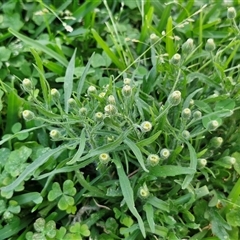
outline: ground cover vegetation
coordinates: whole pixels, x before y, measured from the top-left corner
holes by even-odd
[[[210,1],[118,0],[114,1],[40,0],[1,0],[0,5],[0,156],[0,239],[37,240],[54,239],[71,240],[83,239],[110,240],[121,239],[134,240],[149,239],[234,240],[239,239],[240,220],[239,216],[240,198],[239,108],[240,104],[239,61],[240,31],[238,11],[240,1]]]

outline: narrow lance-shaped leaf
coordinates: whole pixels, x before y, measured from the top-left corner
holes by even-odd
[[[73,86],[73,79],[75,64],[75,62],[76,48],[71,59],[66,70],[66,74],[64,80],[64,99],[65,107],[65,111],[67,114],[69,109],[68,102],[69,98],[71,97]]]

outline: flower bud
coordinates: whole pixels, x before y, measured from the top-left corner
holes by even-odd
[[[61,136],[61,133],[56,129],[52,130],[50,132],[50,137],[54,140],[59,140]]]
[[[150,193],[148,188],[146,184],[144,183],[142,187],[139,188],[139,196],[143,199],[145,199],[149,197]]]
[[[30,121],[34,119],[35,117],[34,113],[33,112],[28,110],[24,110],[22,113],[22,115],[25,121]]]
[[[141,127],[141,131],[145,133],[146,132],[147,132],[151,131],[152,127],[152,124],[148,121],[144,121],[143,123],[142,121]]]
[[[85,116],[87,113],[87,108],[83,107],[79,109],[79,114]]]
[[[215,131],[219,126],[219,125],[218,121],[214,120],[210,121],[207,125],[207,130],[210,131]]]
[[[130,78],[126,78],[123,80],[125,86],[126,85],[130,85],[131,83],[131,79]]]
[[[210,145],[211,147],[216,149],[220,147],[221,146],[223,142],[223,138],[221,137],[215,137],[210,140]]]
[[[196,110],[193,114],[193,118],[196,120],[201,118],[202,117],[202,113],[201,112],[197,110],[197,112]]]
[[[183,42],[182,49],[183,53],[187,53],[186,54],[190,53],[193,49],[194,47],[193,43],[193,39],[191,38],[189,38],[184,44]]]
[[[161,158],[165,160],[166,159],[170,156],[170,152],[167,148],[163,148],[160,152],[160,154]]]
[[[124,85],[122,89],[122,95],[125,97],[130,97],[132,93],[132,89],[130,85]]]
[[[30,80],[26,78],[24,78],[22,82],[23,89],[28,92],[32,90],[32,84],[31,80]]]
[[[102,112],[99,112],[95,113],[95,120],[98,121],[102,121],[103,119],[103,113]]]
[[[107,104],[109,105],[106,105],[104,109],[105,113],[109,115],[113,115],[117,113],[117,111],[116,107],[112,104]]]
[[[171,64],[175,65],[179,65],[181,60],[181,55],[177,53],[178,54],[173,55],[173,56],[170,61]]]
[[[234,7],[229,7],[227,11],[227,17],[230,19],[232,19],[236,18],[236,14],[237,16],[236,11]]]
[[[106,94],[105,92],[101,92],[101,94],[100,92],[98,96],[101,98],[104,98]]]
[[[190,132],[186,130],[185,129],[182,133],[182,137],[187,140],[190,139]]]
[[[58,101],[60,98],[60,93],[59,92],[56,88],[52,88],[54,89],[51,89],[51,94],[52,98],[54,101]]]
[[[103,153],[99,155],[99,159],[102,164],[107,164],[111,159],[108,153]]]
[[[159,162],[160,161],[160,157],[158,155],[154,154],[150,154],[147,159],[148,166],[149,165],[153,167],[156,166]]]
[[[115,137],[113,136],[108,136],[107,139],[108,144],[109,143],[114,141],[115,139]]]
[[[71,98],[69,99],[68,100],[68,104],[71,109],[75,108],[77,105],[76,101],[74,100],[76,99]]]
[[[111,104],[115,104],[116,103],[115,98],[113,95],[110,95],[108,98],[108,103]]]
[[[220,159],[215,162],[214,163],[228,169],[231,169],[232,168],[232,164],[233,166],[236,162],[236,159],[234,157],[228,156],[226,156]]]
[[[213,39],[211,38],[207,40],[205,47],[206,51],[210,51],[209,52],[213,51],[216,47]]]
[[[92,94],[96,94],[97,92],[97,90],[95,86],[89,86],[88,90],[87,91],[88,95]]]
[[[199,169],[204,168],[207,164],[207,160],[203,158],[197,160],[197,165]]]
[[[177,90],[177,91],[172,92],[168,99],[169,103],[173,106],[177,106],[181,101],[181,92]]]
[[[183,108],[182,114],[181,114],[183,119],[187,120],[187,119],[191,118],[191,110],[189,108],[185,108],[184,110]]]

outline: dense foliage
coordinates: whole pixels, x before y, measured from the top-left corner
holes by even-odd
[[[55,240],[85,239],[108,240],[123,239],[134,240],[149,239],[234,240],[239,239],[240,173],[239,129],[240,119],[239,110],[240,100],[239,61],[240,31],[238,11],[238,1],[203,1],[103,0],[86,1],[68,0],[11,0],[0,2],[0,134],[0,239]]]

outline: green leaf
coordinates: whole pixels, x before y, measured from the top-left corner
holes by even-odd
[[[136,158],[143,169],[144,171],[149,172],[149,171],[150,170],[146,169],[143,158],[142,154],[140,150],[135,143],[130,140],[131,139],[126,138],[124,141],[124,143],[128,145],[128,146],[132,151],[136,157]]]
[[[240,221],[239,208],[232,208],[234,209],[230,209],[232,210],[226,214],[226,218],[228,223],[229,224],[234,227],[240,227]]]
[[[39,192],[29,192],[31,193],[26,193],[12,197],[12,201],[13,200],[17,201],[19,205],[29,204],[33,202],[33,203],[38,204],[40,204],[42,202],[43,198]]]
[[[48,193],[48,199],[49,201],[53,201],[57,198],[63,194],[59,184],[58,182],[54,182],[52,186],[52,190]]]
[[[26,169],[21,173],[17,179],[7,186],[3,187],[0,188],[3,192],[8,192],[13,190],[19,186],[29,175],[33,174],[33,172],[46,162],[52,155],[62,151],[68,146],[64,145],[57,148],[53,149],[50,150],[45,153],[37,158],[36,160],[26,167]]]
[[[144,238],[146,237],[146,234],[144,225],[143,221],[136,208],[135,205],[132,187],[131,186],[128,178],[124,171],[123,167],[120,161],[116,158],[114,158],[113,161],[115,163],[117,170],[117,172],[119,177],[120,185],[124,198],[128,207],[132,214],[136,217],[138,221],[139,227]]]
[[[18,38],[23,41],[27,44],[29,45],[34,49],[38,49],[44,52],[48,55],[50,56],[59,62],[64,66],[67,67],[68,64],[66,59],[62,56],[58,54],[58,53],[47,47],[38,42],[31,39],[19,33],[13,29],[11,28],[9,28],[9,32],[11,33]]]
[[[34,224],[34,229],[38,232],[43,232],[45,227],[45,219],[41,218],[39,218],[34,222],[33,226]]]
[[[68,179],[69,180],[66,180],[63,184],[63,193],[70,196],[74,196],[76,193],[76,187],[75,189],[74,185],[73,181],[72,181]]]
[[[147,200],[147,204],[148,203],[157,208],[163,211],[169,212],[169,204],[166,202],[156,197],[152,196],[153,197],[149,197]]]
[[[8,61],[11,55],[11,51],[5,47],[3,46],[1,47],[0,48],[0,60],[1,62]]]
[[[56,223],[52,220],[50,220],[50,222],[49,220],[45,226],[45,230],[46,236],[48,236],[50,238],[54,238],[56,235]]]
[[[60,199],[58,203],[58,208],[61,210],[65,210],[69,207],[67,206],[73,206],[75,202],[74,203],[74,198],[66,195],[63,195]]]
[[[77,49],[76,48],[69,63],[67,67],[65,76],[64,81],[64,98],[65,108],[65,112],[68,113],[69,108],[68,101],[70,98],[72,93],[73,87],[73,79],[75,64],[75,58]]]
[[[173,17],[169,16],[167,21],[166,30],[166,49],[170,59],[174,54],[175,52],[175,48],[173,42],[173,34],[172,27],[173,29],[172,22],[172,18]]]
[[[154,210],[152,205],[148,203],[144,204],[143,208],[146,213],[148,223],[152,233],[155,233],[155,229],[154,214]]]
[[[154,142],[160,135],[162,132],[161,130],[159,131],[153,135],[152,135],[148,138],[142,140],[136,143],[137,147],[142,147],[147,146]]]
[[[232,99],[224,99],[226,100],[218,101],[216,104],[216,105],[214,109],[215,111],[224,110],[233,110],[235,108],[235,104],[236,105],[234,100]]]

